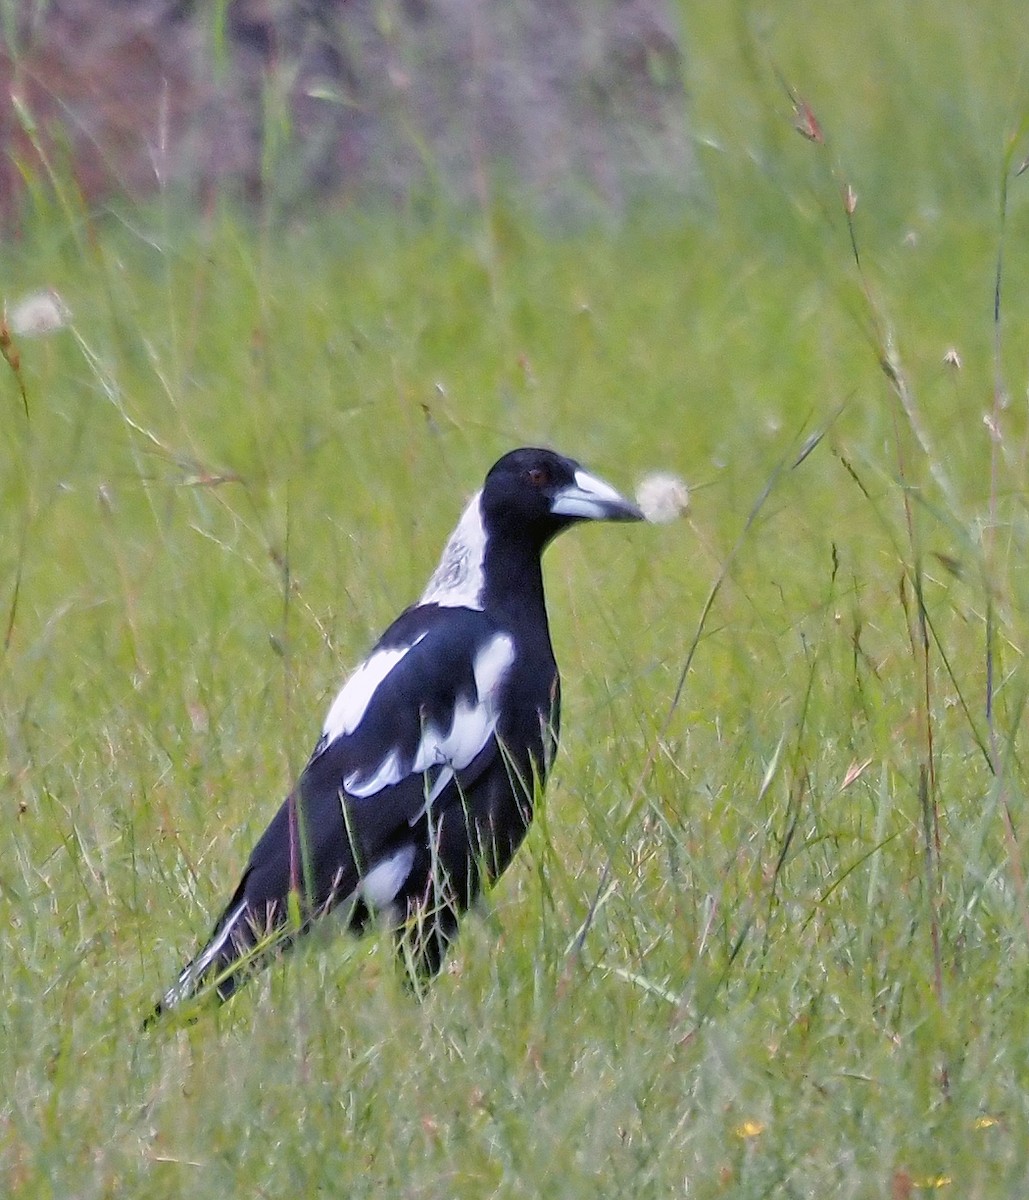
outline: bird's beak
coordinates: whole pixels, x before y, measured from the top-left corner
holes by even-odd
[[[564,487],[555,494],[551,504],[551,513],[555,515],[588,520],[631,521],[643,520],[643,514],[638,507],[603,480],[579,468],[575,473],[575,483]]]

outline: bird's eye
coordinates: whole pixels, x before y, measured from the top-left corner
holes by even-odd
[[[539,488],[546,486],[550,481],[550,477],[548,472],[545,468],[539,467],[530,468],[526,473],[526,477],[529,483],[533,486]]]

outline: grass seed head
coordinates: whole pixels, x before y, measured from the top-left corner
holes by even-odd
[[[69,323],[71,314],[67,306],[56,291],[52,289],[45,289],[27,295],[13,305],[7,313],[7,324],[13,335],[25,337],[41,336],[61,330]]]
[[[689,490],[685,482],[679,477],[669,473],[656,472],[643,477],[636,490],[636,500],[646,519],[653,523],[670,523],[687,511],[690,499]]]

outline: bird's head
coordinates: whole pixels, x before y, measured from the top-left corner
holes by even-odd
[[[537,530],[543,543],[571,524],[586,520],[635,521],[644,519],[641,510],[609,484],[573,460],[546,449],[524,448],[509,452],[497,462],[487,475],[481,496],[482,512],[488,526],[495,528],[517,526]]]
[[[572,524],[588,520],[633,521],[645,519],[639,508],[575,461],[545,449],[525,448],[509,452],[491,468],[481,490],[472,498],[445,547],[438,566],[422,596],[421,603],[482,608],[490,594],[495,598],[524,586],[526,562],[535,558],[537,578],[540,552],[555,535]]]

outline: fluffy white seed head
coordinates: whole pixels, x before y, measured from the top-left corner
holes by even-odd
[[[682,479],[669,473],[656,472],[643,477],[636,490],[636,502],[648,521],[654,523],[670,523],[687,511],[690,499],[688,487]]]
[[[71,314],[67,306],[56,291],[52,289],[46,289],[29,294],[11,306],[6,315],[9,328],[14,335],[24,337],[42,336],[60,330],[68,324]]]

